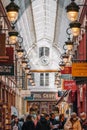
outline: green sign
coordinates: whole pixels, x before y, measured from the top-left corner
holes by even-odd
[[[14,65],[12,64],[13,65],[4,64],[0,64],[0,75],[6,75],[11,76],[9,75],[14,75]]]
[[[60,78],[63,79],[72,79],[72,75],[70,74],[61,74]]]
[[[30,101],[34,99],[32,96],[28,96],[30,97],[24,97],[24,100]]]

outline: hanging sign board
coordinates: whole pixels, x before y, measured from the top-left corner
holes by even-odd
[[[5,49],[5,44],[6,34],[2,33],[0,35],[0,56],[5,56],[6,55],[5,52],[6,52]]]
[[[61,74],[71,74],[72,72],[72,67],[65,67],[63,68],[65,69],[61,70]]]
[[[70,74],[61,74],[60,78],[63,79],[72,79],[72,75]]]
[[[6,56],[8,56],[8,59],[5,61],[1,61],[0,59],[0,75],[4,75],[13,76],[14,74],[14,51],[13,47],[6,47]]]
[[[87,63],[81,63],[83,62],[79,63],[72,63],[72,76],[75,77],[87,77]]]
[[[77,90],[76,84],[74,80],[65,80],[64,83],[64,89],[66,90],[70,90],[74,91]]]
[[[14,65],[12,64],[13,65],[4,64],[0,64],[0,75],[14,75]]]

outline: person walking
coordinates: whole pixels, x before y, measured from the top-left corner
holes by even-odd
[[[80,121],[82,129],[83,130],[87,130],[87,119],[85,111],[84,113],[83,111],[80,115]]]
[[[64,125],[66,121],[65,116],[64,118],[64,114],[60,114],[59,117],[59,125],[58,130],[63,130],[64,129]]]
[[[55,114],[53,113],[51,113],[50,116],[50,124],[51,130],[58,130],[59,124],[59,120],[58,122],[55,118]]]
[[[22,130],[35,130],[35,126],[33,121],[32,120],[32,116],[30,115],[28,115],[25,122],[24,123],[22,127]]]
[[[77,115],[74,111],[71,115],[71,117],[67,119],[67,120],[64,126],[64,130],[81,130],[81,125],[78,117],[77,116]]]
[[[36,128],[35,130],[50,130],[50,126],[44,115],[42,115],[41,114],[40,119],[37,123]]]
[[[11,123],[11,130],[22,130],[21,123],[20,125],[19,120],[17,116],[16,115],[14,119]]]

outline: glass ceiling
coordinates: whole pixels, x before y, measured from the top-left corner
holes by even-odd
[[[20,9],[19,16],[19,18],[17,22],[17,27],[20,34],[23,38],[23,46],[27,52],[28,54],[31,50],[31,57],[29,57],[30,61],[33,61],[37,59],[38,62],[37,56],[38,58],[38,53],[35,52],[37,52],[34,47],[35,44],[37,48],[38,44],[39,41],[41,45],[42,44],[47,40],[47,42],[50,46],[48,47],[52,48],[55,44],[56,49],[54,57],[52,57],[53,62],[55,59],[55,63],[54,61],[53,64],[55,69],[55,64],[57,67],[59,60],[60,62],[60,53],[62,53],[64,42],[65,42],[67,37],[66,36],[66,28],[68,27],[68,23],[69,21],[67,20],[65,8],[70,2],[70,0],[15,0],[15,3],[19,5]],[[6,7],[10,2],[10,0],[2,0],[3,5]],[[75,1],[79,4],[82,4],[84,0],[77,0]],[[57,59],[57,61],[55,57],[59,57]],[[51,56],[53,53],[52,51],[52,53]],[[45,43],[44,45],[46,45]],[[36,54],[36,58],[35,56]]]
[[[56,9],[57,5],[56,2],[57,4],[56,0],[35,0],[33,1],[32,2],[32,6],[33,12],[34,22],[36,34],[37,41],[43,39],[48,39],[52,41],[53,41],[54,37],[55,26],[56,18]]]

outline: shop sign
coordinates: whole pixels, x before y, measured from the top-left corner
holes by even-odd
[[[81,63],[83,62],[79,63],[72,63],[72,76],[75,77],[87,77],[87,63]]]
[[[42,92],[44,93],[39,92],[37,93],[32,93],[34,100],[44,100],[42,101],[50,100],[48,101],[52,100],[50,101],[54,100],[52,101],[56,100],[56,93],[52,93]]]
[[[13,65],[4,64],[0,64],[0,75],[14,75],[14,65],[12,64]]]
[[[30,101],[34,100],[33,96],[28,96],[24,97],[24,100]]]
[[[64,83],[64,89],[66,90],[70,90],[74,91],[78,88],[76,86],[76,82],[73,80],[65,80]]]
[[[65,69],[61,70],[61,74],[71,74],[72,72],[72,67],[65,67],[63,68]]]
[[[67,80],[68,79],[72,79],[72,75],[70,74],[61,74],[60,78],[62,79],[66,79]]]
[[[0,33],[0,49],[1,47],[0,52],[0,56],[5,56],[5,52],[6,52],[5,48],[5,44],[6,34],[4,33]]]
[[[21,96],[24,97],[30,96],[31,94],[30,90],[21,90]]]

